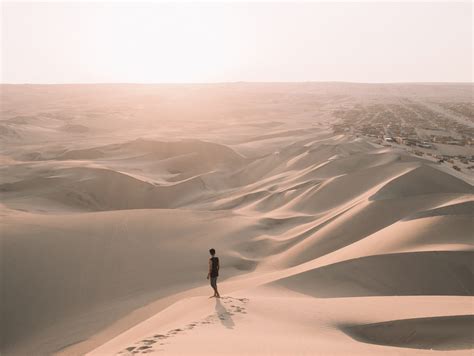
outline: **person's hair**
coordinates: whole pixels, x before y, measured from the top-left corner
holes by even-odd
[[[216,249],[212,248],[209,250],[210,254],[214,256],[216,251],[214,250]]]

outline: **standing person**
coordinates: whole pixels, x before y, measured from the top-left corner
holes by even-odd
[[[219,263],[219,258],[214,256],[216,252],[214,248],[211,248],[209,251],[211,255],[211,257],[209,260],[209,267],[208,272],[207,279],[210,279],[210,283],[212,287],[214,290],[214,295],[210,297],[213,297],[220,298],[220,295],[217,288],[217,279],[220,266]]]

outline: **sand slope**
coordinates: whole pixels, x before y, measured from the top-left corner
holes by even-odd
[[[408,319],[372,324],[347,327],[346,332],[356,339],[365,342],[384,345],[408,347],[418,349],[441,350],[445,351],[456,349],[464,349],[469,350],[473,348],[474,344],[474,339],[472,331],[474,324],[474,315],[456,315],[455,316],[424,318]]]

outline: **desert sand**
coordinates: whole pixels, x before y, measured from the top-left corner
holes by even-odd
[[[259,84],[236,83],[201,85],[2,85],[0,133],[1,355],[130,355],[143,353],[173,355],[378,355],[471,354],[474,340],[473,223],[474,203],[473,174],[466,170],[458,172],[395,146],[387,147],[350,132],[334,134],[335,112],[343,107],[406,102],[411,99],[436,108],[441,103],[472,103],[472,84],[413,84],[371,85],[343,83]],[[221,262],[219,285],[222,299],[208,298],[213,293],[206,280],[208,249],[214,247]],[[449,115],[474,128],[474,117],[464,113]],[[463,154],[474,154],[473,146],[464,146]]]

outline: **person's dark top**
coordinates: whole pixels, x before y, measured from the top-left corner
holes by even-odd
[[[213,278],[218,277],[219,257],[212,257],[210,258],[211,262],[211,272],[210,277]]]

